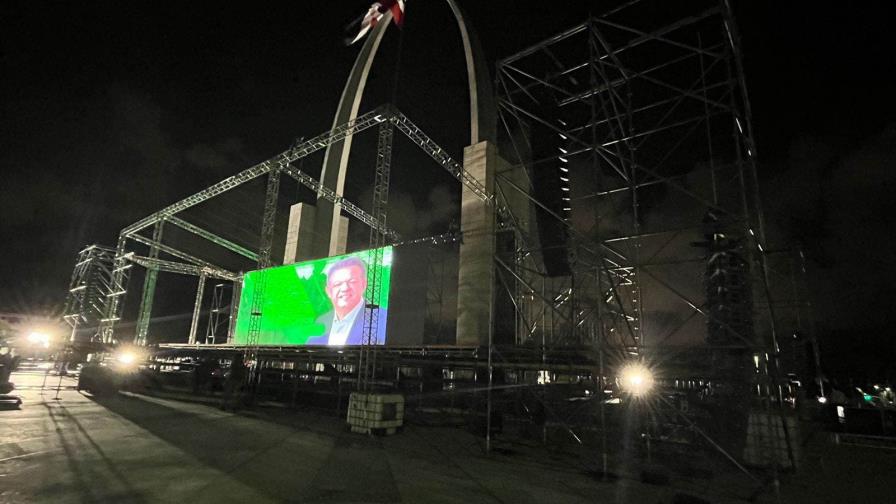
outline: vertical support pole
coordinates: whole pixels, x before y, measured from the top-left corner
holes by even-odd
[[[607,388],[605,381],[606,374],[604,349],[606,341],[606,336],[604,328],[604,306],[606,298],[601,279],[604,269],[603,249],[598,245],[597,252],[595,273],[595,280],[598,296],[595,307],[596,313],[596,335],[592,324],[592,344],[596,343],[598,347],[599,366],[598,371],[598,397],[600,401],[601,459],[602,478],[608,478],[608,452],[605,397],[604,392]],[[598,145],[597,120],[597,109],[596,96],[592,95],[589,101],[590,117],[590,140],[592,145]],[[595,66],[597,62],[597,55],[593,43],[589,43],[589,71],[590,85],[594,88],[597,84],[597,75]],[[604,189],[604,183],[596,149],[592,149],[590,155],[591,171],[597,175],[598,190]],[[594,205],[598,243],[602,240],[602,220],[601,205]],[[589,34],[592,39],[597,39],[596,28],[591,22]]]
[[[271,254],[273,235],[276,221],[281,169],[278,167],[269,172],[267,183],[259,249],[258,260],[258,268],[263,269],[272,266]]]
[[[267,277],[268,271],[262,271],[272,265],[271,254],[273,234],[276,221],[281,169],[279,165],[268,173],[257,266],[261,270],[254,275],[255,282],[251,304],[248,339],[244,353],[244,362],[250,365],[247,382],[251,385],[251,399],[254,400],[260,375],[260,363],[258,359],[258,349]]]
[[[233,344],[236,324],[236,319],[238,315],[241,298],[243,282],[243,273],[240,272],[238,279],[233,282],[233,286],[231,290],[230,313],[229,312],[226,344]]]
[[[369,236],[370,260],[367,273],[368,289],[363,330],[363,346],[359,353],[359,375],[358,386],[363,390],[369,389],[370,383],[375,379],[376,357],[376,348],[378,344],[380,304],[380,266],[382,262],[385,237],[377,228],[371,227]],[[380,124],[378,142],[373,195],[373,217],[379,225],[379,229],[385,229],[387,218],[386,208],[388,201],[394,127],[390,120]]]
[[[706,70],[705,70],[702,38],[699,31],[697,35],[698,42],[698,46],[701,50],[699,56],[701,79],[701,86],[703,94],[704,118],[706,129],[706,134],[712,191],[712,201],[715,205],[719,204],[717,183],[715,171],[714,152],[712,138],[711,117],[709,111],[706,78]]]
[[[134,343],[142,346],[147,344],[147,337],[158,274],[158,268],[153,266],[147,269],[144,281],[140,307],[137,322],[137,330],[135,336]],[[152,239],[154,243],[161,243],[163,236],[164,220],[159,220],[154,226]],[[152,245],[149,252],[149,257],[153,259],[157,258],[159,254],[158,246]]]
[[[113,262],[113,268],[111,285],[107,294],[107,304],[103,319],[100,320],[98,331],[94,339],[104,343],[112,343],[115,323],[120,319],[122,307],[122,303],[126,290],[127,273],[129,266],[124,258],[126,242],[126,236],[120,235],[118,241]]]
[[[190,330],[189,335],[188,344],[196,344],[196,339],[199,319],[206,280],[206,274],[202,273],[199,277],[198,281],[196,299],[195,301]]]
[[[494,324],[493,318],[494,310],[490,310],[489,321],[487,364],[488,380],[486,404],[487,409],[486,414],[486,453],[490,453],[491,447],[492,403],[493,373],[493,344]],[[492,288],[492,307],[493,305],[495,292]]]
[[[75,342],[78,328],[82,320],[86,320],[86,314],[85,303],[89,298],[86,292],[81,292],[91,289],[90,280],[85,273],[92,270],[90,263],[92,254],[92,248],[88,248],[79,253],[77,262],[72,274],[69,285],[69,293],[67,297],[64,319],[70,323],[72,330],[69,339],[70,342]]]
[[[825,397],[823,386],[823,377],[821,363],[820,352],[814,320],[812,313],[812,304],[809,293],[806,294],[805,306],[807,310],[806,317],[808,328],[810,342],[812,349],[813,358],[815,365],[815,381],[822,397]],[[800,248],[798,252],[800,263],[800,269],[801,275],[800,284],[806,285],[808,276],[804,253]]]
[[[221,311],[223,304],[223,300],[225,284],[220,283],[213,286],[212,296],[204,342],[206,344],[215,344],[217,338],[218,330],[221,324]]]

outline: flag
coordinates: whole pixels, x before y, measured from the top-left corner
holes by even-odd
[[[376,25],[386,12],[392,11],[393,22],[400,27],[403,25],[404,7],[404,0],[381,0],[372,4],[365,15],[361,19],[360,29],[359,32],[349,45],[353,44],[365,36],[365,34]]]

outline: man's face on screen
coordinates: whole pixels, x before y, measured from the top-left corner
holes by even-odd
[[[352,266],[353,267],[340,268],[332,271],[327,280],[327,286],[326,291],[333,304],[334,308],[340,315],[351,311],[360,301],[366,288],[367,282],[364,273],[360,267]]]

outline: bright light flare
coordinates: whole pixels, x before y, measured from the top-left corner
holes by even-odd
[[[125,349],[120,349],[114,354],[113,358],[120,368],[127,370],[132,370],[137,368],[143,358],[142,353],[136,350],[129,348],[123,348]]]
[[[132,352],[128,351],[124,351],[117,356],[117,360],[123,364],[129,365],[134,363],[136,360],[136,355]]]
[[[43,332],[37,331],[33,331],[27,337],[27,341],[32,345],[37,346],[41,346],[44,348],[49,348],[50,336]]]
[[[636,396],[641,396],[646,394],[654,387],[654,378],[652,373],[645,365],[638,363],[631,363],[624,366],[620,371],[619,377],[621,382],[620,384],[625,391]]]

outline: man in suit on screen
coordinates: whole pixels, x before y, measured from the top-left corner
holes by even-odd
[[[348,257],[330,265],[324,271],[327,277],[325,291],[334,308],[322,315],[315,321],[325,327],[324,333],[320,336],[309,338],[306,344],[335,346],[348,345],[359,345],[364,343],[364,328],[367,314],[365,309],[367,305],[364,295],[367,288],[367,267],[361,259],[354,257]],[[372,344],[383,344],[385,340],[386,309],[378,309],[378,319],[376,341],[371,341]]]

